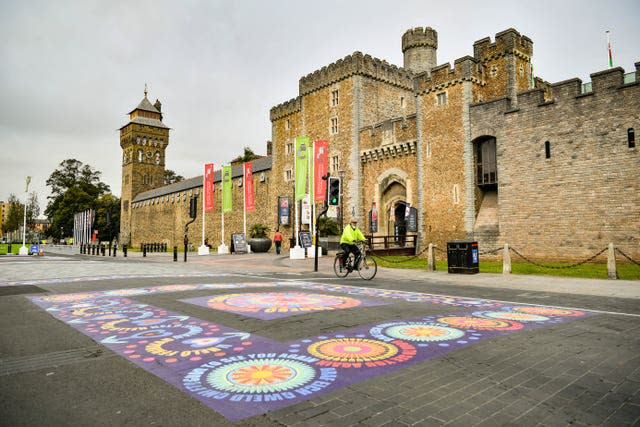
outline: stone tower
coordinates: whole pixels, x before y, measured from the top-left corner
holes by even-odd
[[[402,37],[402,51],[404,55],[404,68],[416,74],[425,72],[430,73],[430,70],[437,65],[436,53],[437,49],[437,32],[429,27],[423,28],[418,26],[418,28],[407,30]]]
[[[122,164],[122,177],[120,243],[129,243],[131,234],[130,226],[131,222],[131,203],[138,194],[164,185],[165,151],[169,141],[169,128],[162,121],[161,104],[157,99],[154,106],[147,98],[147,89],[145,85],[144,97],[137,107],[129,113],[129,122],[120,128],[120,145],[123,151]]]

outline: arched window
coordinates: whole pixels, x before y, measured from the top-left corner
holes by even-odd
[[[142,162],[143,160],[143,150],[138,150],[138,162]]]

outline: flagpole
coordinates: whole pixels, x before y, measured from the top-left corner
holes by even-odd
[[[315,247],[315,241],[317,237],[315,233],[315,183],[315,140],[311,146],[310,155],[308,155],[309,167],[308,165],[309,175],[308,183],[309,191],[308,190],[311,207],[310,205],[311,210],[310,227],[309,231],[313,237],[313,242]],[[311,181],[313,176],[313,182]],[[310,252],[311,254],[311,247]]]
[[[19,250],[19,255],[28,255],[28,250],[25,245],[26,241],[26,214],[28,194],[28,189],[31,178],[29,175],[26,179],[25,200],[24,206],[23,227],[23,233],[22,246]]]
[[[243,164],[242,170],[243,196],[243,232],[245,236],[245,240],[247,238],[246,221],[247,220],[246,215],[246,209],[247,183],[245,182],[246,174],[246,162],[244,163]],[[249,249],[250,252],[250,245],[247,245]]]
[[[612,68],[613,66],[613,61],[611,45],[610,40],[610,31],[608,30],[606,31],[607,45],[608,53],[609,67]]]
[[[205,244],[205,202],[206,172],[206,166],[205,168],[205,172],[203,175],[203,181],[202,202],[202,246],[206,245]]]

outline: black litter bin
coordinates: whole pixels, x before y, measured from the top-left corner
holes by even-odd
[[[479,266],[478,243],[475,241],[469,241],[458,240],[447,242],[448,268],[448,273],[474,274],[479,272]]]

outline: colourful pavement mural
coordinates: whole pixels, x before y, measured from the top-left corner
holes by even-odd
[[[230,420],[238,420],[281,408],[417,363],[502,335],[551,325],[595,314],[576,310],[522,304],[514,305],[493,301],[409,292],[303,282],[258,282],[250,283],[168,285],[93,292],[28,297],[33,303],[127,359],[201,401]],[[207,307],[269,319],[289,315],[390,303],[394,300],[409,301],[460,307],[460,312],[381,322],[283,343],[135,301],[135,296],[190,291],[194,290],[234,290],[234,293],[179,300]],[[260,288],[269,288],[269,292],[254,292]],[[351,297],[337,296],[329,293],[347,294]],[[237,292],[244,289],[254,289],[246,293]]]
[[[184,299],[180,301],[214,309],[231,312],[264,320],[269,320],[317,311],[337,310],[358,307],[388,304],[387,302],[358,299],[348,297],[298,292],[271,292],[269,293],[248,293],[230,294]]]

